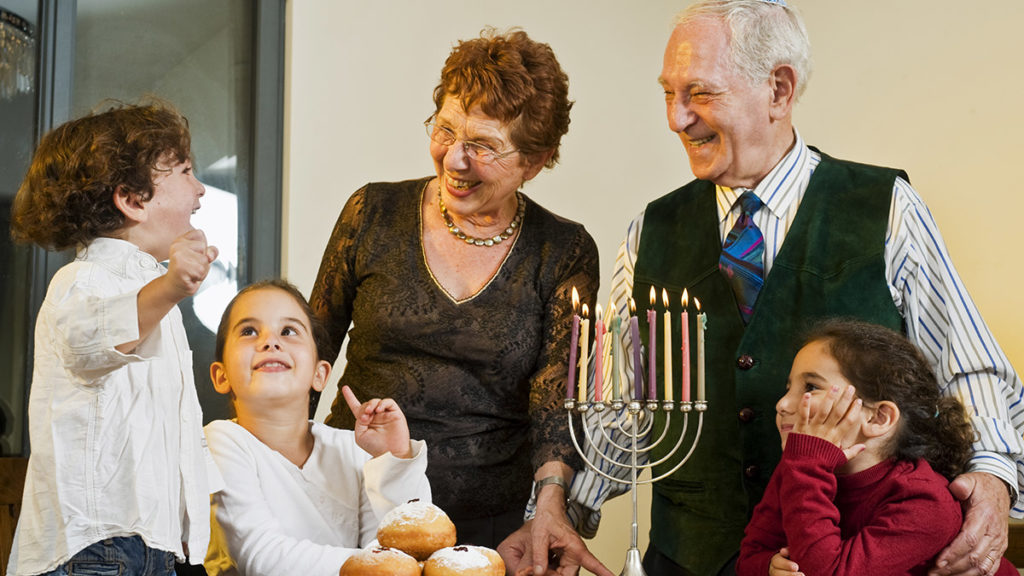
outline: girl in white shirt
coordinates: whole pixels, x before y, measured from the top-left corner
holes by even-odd
[[[429,502],[431,495],[426,475],[426,444],[410,440],[406,419],[393,399],[373,399],[361,404],[347,387],[341,391],[357,419],[355,431],[333,429],[310,420],[310,395],[323,390],[331,365],[319,355],[317,343],[324,341],[302,294],[287,282],[276,280],[254,284],[242,290],[225,309],[218,331],[211,376],[216,391],[232,396],[237,418],[212,422],[205,427],[210,449],[225,479],[225,488],[213,496],[213,535],[205,566],[209,575],[236,574],[247,576],[291,574],[335,576],[346,559],[360,548],[374,544],[379,519],[393,507],[415,497]]]

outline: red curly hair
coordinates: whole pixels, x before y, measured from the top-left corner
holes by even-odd
[[[432,119],[442,107],[445,99],[450,96],[458,98],[466,111],[478,103],[485,114],[509,125],[512,143],[527,157],[553,152],[545,165],[550,169],[558,161],[561,136],[567,133],[570,121],[569,114],[573,102],[568,99],[568,77],[559,64],[550,45],[532,40],[523,30],[515,29],[503,34],[486,27],[479,38],[459,42],[449,56],[442,70],[440,82],[434,89],[433,98],[436,108]]]

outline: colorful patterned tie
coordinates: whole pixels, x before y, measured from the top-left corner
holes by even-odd
[[[764,281],[764,269],[763,260],[764,246],[763,235],[751,218],[763,204],[751,191],[745,191],[737,201],[743,211],[726,237],[720,257],[719,267],[733,288],[744,324],[748,323],[753,312],[753,306]]]

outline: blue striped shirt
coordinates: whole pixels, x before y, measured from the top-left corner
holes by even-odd
[[[935,370],[944,393],[958,397],[965,406],[977,436],[968,470],[992,473],[1014,488],[1024,484],[1024,401],[1024,387],[978,311],[956,271],[932,215],[916,191],[901,177],[894,184],[884,254],[888,284],[894,302],[904,318],[910,340],[919,346]],[[766,206],[752,216],[765,237],[765,272],[767,276],[796,214],[821,155],[807,147],[797,131],[793,148],[753,190]],[[571,491],[571,516],[585,536],[596,533],[601,504],[608,498],[622,493],[627,489],[589,470],[576,474]],[[633,289],[633,272],[644,219],[643,212],[632,221],[616,258],[608,310],[615,310],[625,320],[629,315],[629,302]],[[740,214],[736,201],[745,190],[717,186],[716,194],[722,242]],[[596,453],[600,452],[619,462],[627,462],[630,454],[614,448],[600,433],[595,433],[596,446],[590,447],[589,460],[602,462],[602,471],[628,479],[627,469],[607,463]],[[633,371],[632,343],[628,331],[622,331],[621,377],[631,383]],[[1018,488],[1010,515],[1024,518],[1024,504]],[[610,434],[621,445],[628,444],[622,432]],[[604,367],[605,381],[610,381],[610,365]],[[588,422],[595,427],[594,414],[588,414]]]

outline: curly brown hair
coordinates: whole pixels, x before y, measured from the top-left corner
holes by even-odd
[[[27,173],[17,192],[12,209],[11,237],[16,241],[35,243],[51,251],[81,247],[98,237],[112,235],[124,226],[125,218],[114,202],[114,194],[120,187],[144,202],[152,198],[154,174],[162,161],[184,162],[190,159],[190,135],[187,120],[167,103],[154,100],[143,104],[133,105],[117,102],[107,109],[65,123],[45,135],[36,150]]]
[[[441,110],[446,96],[458,98],[466,111],[478,103],[484,113],[508,125],[512,142],[525,158],[553,152],[544,166],[551,168],[557,163],[561,137],[567,133],[570,121],[569,113],[573,103],[568,97],[568,77],[559,64],[550,45],[532,40],[521,28],[501,33],[492,28],[485,28],[479,38],[459,42],[448,57],[442,70],[440,82],[434,89],[433,98],[436,107],[431,119]]]
[[[856,393],[868,405],[881,401],[892,401],[900,409],[901,417],[897,432],[890,446],[891,456],[899,460],[912,461],[923,458],[939,473],[950,479],[963,472],[969,459],[975,434],[962,404],[956,397],[943,395],[934,371],[919,349],[903,335],[882,326],[852,319],[834,319],[823,322],[812,329],[806,342],[823,342],[838,364],[843,375],[856,389]]]

